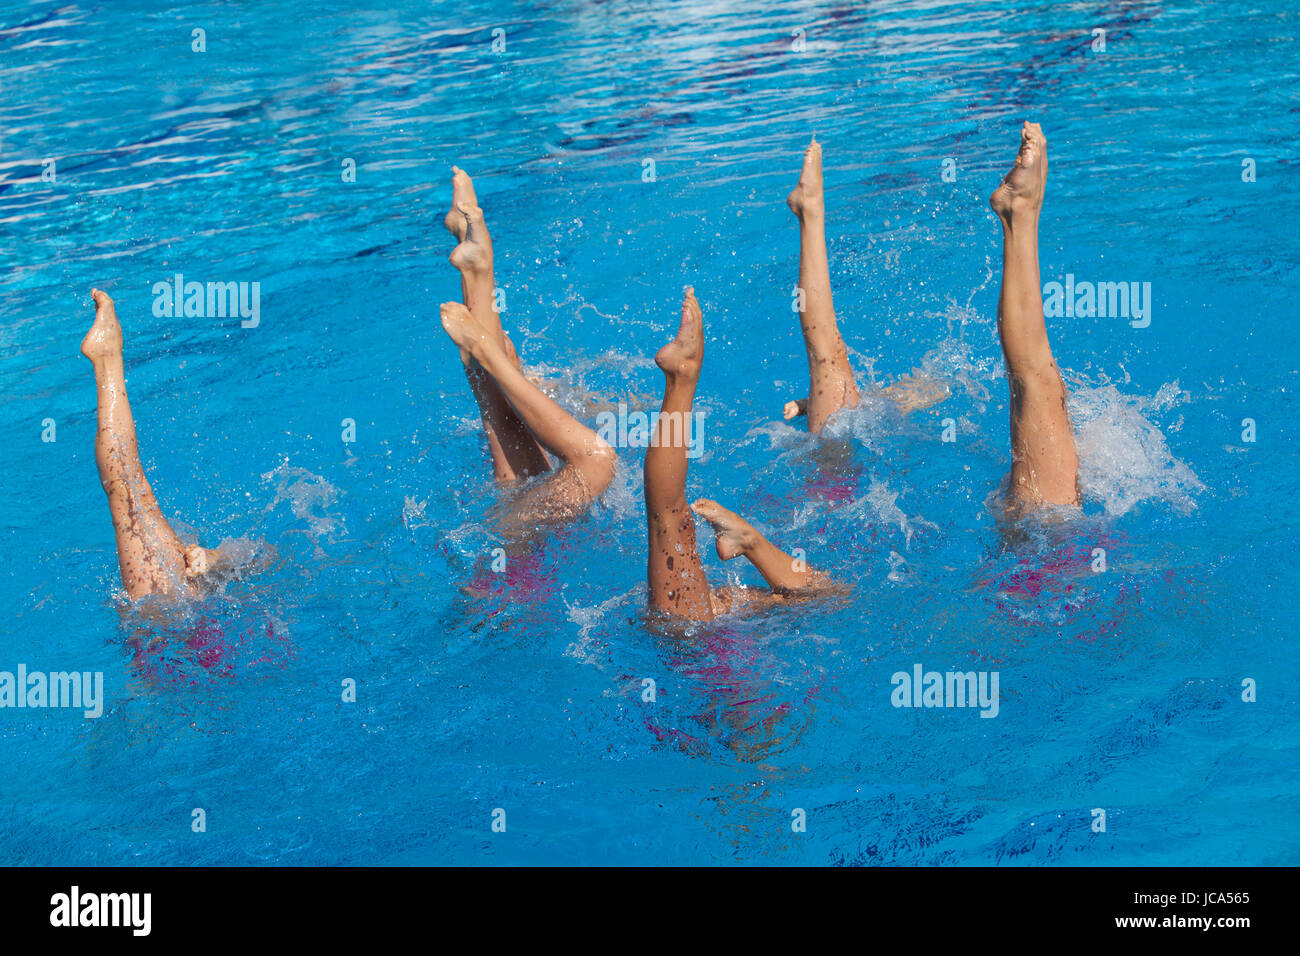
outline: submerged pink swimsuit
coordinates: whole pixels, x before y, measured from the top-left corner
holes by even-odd
[[[1033,612],[1044,611],[1062,613],[1070,619],[1096,604],[1097,592],[1086,587],[1085,583],[1092,575],[1093,550],[1100,547],[1109,553],[1123,542],[1119,537],[1103,534],[1090,541],[1074,541],[1057,545],[1043,554],[1028,555],[1018,560],[1014,567],[1002,573],[982,577],[976,583],[994,593],[994,605],[1015,622],[1028,626],[1039,623]],[[1089,636],[1090,641],[1118,624],[1118,616],[1111,620],[1098,622],[1098,630]],[[1131,588],[1121,588],[1118,596],[1121,607],[1132,595]]]
[[[768,680],[760,670],[758,642],[752,633],[742,633],[725,624],[709,629],[691,657],[678,657],[668,660],[668,667],[684,678],[692,678],[715,706],[735,711],[755,705],[761,711],[737,733],[746,733],[765,721],[778,721],[795,708],[789,703],[773,704],[774,694],[770,691],[754,696],[758,684]],[[684,750],[701,753],[709,749],[705,739],[676,728],[663,726],[648,715],[645,726],[662,742],[669,742]],[[708,712],[689,716],[707,725],[710,718]],[[804,705],[819,695],[815,689],[804,696]]]
[[[859,475],[855,472],[847,476],[829,476],[813,482],[808,485],[810,491],[827,501],[839,504],[853,500],[858,490]]]
[[[1064,585],[1064,593],[1068,594],[1074,590],[1075,584],[1064,579],[1067,573],[1091,566],[1091,549],[1072,544],[1058,549],[1041,559],[1035,558],[1023,561],[1000,582],[1000,590],[1036,599],[1048,585],[1060,580]]]
[[[507,596],[528,601],[541,600],[554,595],[557,587],[556,572],[554,568],[547,568],[541,553],[535,551],[509,559],[503,572],[495,572],[488,568],[481,569],[468,586],[475,593],[482,596]]]
[[[493,572],[489,566],[479,570],[467,587],[478,595],[509,596],[515,599],[531,602],[547,599],[556,593],[558,565],[563,562],[551,562],[549,568],[545,558],[547,548],[563,545],[570,529],[558,528],[553,531],[545,544],[536,544],[525,554],[508,558],[503,572]]]
[[[160,685],[194,685],[213,678],[232,679],[251,668],[267,664],[283,667],[292,651],[286,639],[277,633],[271,620],[249,626],[232,641],[220,623],[206,617],[181,631],[172,633],[147,647],[138,639],[130,640],[137,674],[150,683]],[[190,660],[204,672],[189,671]],[[185,649],[179,654],[167,653],[176,646]]]

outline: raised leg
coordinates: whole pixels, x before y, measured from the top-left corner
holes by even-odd
[[[1010,492],[1018,506],[1045,504],[1076,505],[1080,502],[1077,452],[1067,408],[1067,392],[1049,345],[1042,305],[1038,253],[1038,223],[1044,197],[1048,166],[1045,139],[1039,125],[1026,122],[1022,128],[1022,139],[1015,165],[989,199],[1003,226],[1003,272],[998,308],[998,329],[1004,353],[1010,389],[1010,431],[1013,462],[1011,472]]]
[[[616,455],[612,447],[589,428],[581,424],[553,401],[525,376],[510,352],[503,348],[499,337],[481,326],[466,307],[458,303],[444,303],[441,308],[441,324],[461,351],[462,360],[468,365],[473,360],[494,383],[519,418],[545,449],[565,461],[564,467],[546,482],[525,494],[517,503],[516,519],[521,522],[569,519],[579,513],[608,486],[614,475]]]
[[[686,442],[673,439],[674,424],[677,438],[687,435],[703,354],[702,314],[692,288],[686,288],[677,338],[658,351],[654,360],[665,374],[665,388],[660,415],[644,464],[644,485],[649,547],[647,573],[650,605],[654,608],[691,620],[708,620],[714,617],[713,600],[696,545],[694,520],[686,500],[685,490],[688,460]]]
[[[807,593],[825,589],[830,583],[828,576],[822,572],[808,568],[788,554],[780,550],[741,517],[708,499],[700,499],[691,505],[692,510],[712,526],[716,533],[716,553],[724,561],[743,555],[753,564],[773,591],[779,594]]]
[[[479,325],[504,349],[508,341],[502,329],[494,301],[495,287],[492,242],[469,175],[453,166],[453,206],[444,223],[459,242],[449,258],[462,276],[462,300]],[[506,400],[495,383],[475,361],[465,363],[466,376],[479,407],[492,458],[494,475],[498,482],[506,483],[549,471],[550,464],[537,441]]]
[[[798,287],[802,292],[800,319],[809,365],[810,391],[805,408],[810,432],[819,432],[829,417],[841,408],[857,406],[859,396],[845,345],[838,329],[833,305],[825,236],[825,217],[820,146],[814,139],[807,148],[799,182],[786,201],[800,222],[800,257]],[[785,407],[787,420],[796,414],[791,403]]]
[[[96,377],[98,408],[98,426],[95,443],[96,464],[109,504],[115,534],[121,579],[130,599],[152,594],[174,594],[184,589],[218,559],[215,551],[184,545],[161,512],[140,462],[135,428],[126,390],[122,332],[112,299],[103,291],[91,290],[96,307],[95,320],[81,344],[81,351],[92,363]]]
[[[445,218],[444,225],[458,241],[449,258],[462,276],[462,299],[482,328],[502,343],[503,331],[493,301],[495,285],[493,244],[482,210],[479,206],[471,177],[458,167],[453,166],[453,195],[452,206]]]

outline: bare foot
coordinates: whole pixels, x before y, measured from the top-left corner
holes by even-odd
[[[464,305],[454,302],[446,302],[440,306],[440,317],[443,328],[460,350],[461,358],[464,363],[468,364],[471,358],[481,359],[485,350],[492,342],[479,323],[475,321],[470,312]]]
[[[699,499],[690,505],[692,511],[708,523],[715,532],[717,555],[723,560],[729,560],[746,552],[757,542],[758,534],[747,521],[713,501],[708,499]]]
[[[928,376],[919,369],[914,369],[911,374],[899,376],[895,382],[882,390],[883,396],[895,403],[902,414],[931,407],[947,399],[952,392],[945,382]]]
[[[526,379],[540,390],[547,391],[548,383],[538,376],[529,374],[524,368],[511,339],[502,331],[502,337],[503,351],[513,366],[524,375]]]
[[[502,338],[505,354],[512,364],[522,373],[524,370],[512,341],[503,331]]]
[[[82,353],[93,362],[121,356],[123,347],[122,331],[116,314],[113,300],[105,293],[97,289],[92,289],[92,295],[96,308],[95,318],[91,328],[83,339],[80,348]]]
[[[697,381],[701,367],[704,342],[702,326],[702,312],[693,292],[693,287],[688,286],[685,291],[679,330],[674,340],[661,348],[655,356],[655,362],[669,378],[680,377]]]
[[[231,566],[230,559],[219,550],[209,549],[196,544],[185,547],[183,554],[184,567],[183,576],[187,582],[197,583],[207,578],[206,584],[215,584],[216,577],[228,571]]]
[[[209,571],[212,563],[210,559],[211,552],[196,544],[186,547],[183,554],[185,566],[184,575],[187,579],[194,579],[202,576]]]
[[[482,210],[476,205],[463,205],[457,208],[465,224],[465,235],[460,244],[455,247],[449,257],[452,265],[463,273],[482,274],[492,270],[492,250],[488,242],[485,222]]]
[[[472,181],[468,174],[453,165],[453,193],[452,206],[445,218],[444,225],[459,241],[465,241],[466,225],[464,216],[460,211],[460,207],[476,207],[478,203]]]
[[[803,416],[807,414],[808,399],[804,398],[785,403],[783,410],[783,417],[787,422],[797,417]]]
[[[802,220],[806,217],[824,215],[822,164],[821,146],[816,141],[814,137],[805,151],[804,161],[799,180],[795,188],[787,197],[787,203],[794,214]]]
[[[1048,164],[1046,152],[1046,141],[1039,125],[1027,121],[1023,123],[1020,149],[1014,165],[1001,184],[990,197],[990,206],[1006,223],[1019,214],[1037,215],[1043,203]]]

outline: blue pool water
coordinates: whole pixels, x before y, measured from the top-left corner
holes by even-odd
[[[0,420],[6,446],[0,668],[103,671],[106,709],[96,721],[66,710],[0,709],[0,862],[25,864],[646,863],[917,864],[1293,864],[1300,862],[1296,527],[1297,76],[1300,3],[891,3],[407,2],[379,5],[85,2],[6,3],[0,23]],[[745,512],[775,541],[854,586],[849,596],[667,635],[646,622],[641,452],[630,448],[600,505],[534,556],[529,589],[491,584],[493,490],[478,415],[436,305],[460,294],[443,227],[453,162],[472,172],[494,236],[506,327],[558,400],[589,423],[599,407],[657,404],[662,378],[650,357],[672,332],[684,283],[694,283],[705,311],[704,447],[687,487]],[[985,199],[1010,162],[1023,118],[1043,123],[1052,164],[1042,225],[1042,280],[1151,282],[1151,322],[1063,316],[1050,324],[1079,436],[1085,519],[1049,536],[1004,549],[990,499],[1008,467],[1007,394],[995,329],[1000,237]],[[165,511],[208,544],[258,551],[270,565],[176,621],[125,604],[94,457],[95,391],[78,343],[91,318],[90,287],[112,293],[125,327],[129,385],[146,467]],[[780,421],[781,405],[806,389],[806,365],[791,302],[798,234],[784,202],[811,132],[824,143],[835,304],[861,380],[885,383],[917,366],[952,388],[948,401],[903,420],[872,397],[817,439]],[[893,708],[891,675],[914,667],[999,673],[1000,711]],[[154,317],[152,285],[179,273],[199,281],[260,282],[260,320]],[[711,580],[759,583],[751,568],[717,562],[701,529]]]

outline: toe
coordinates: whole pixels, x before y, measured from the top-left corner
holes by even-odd
[[[702,498],[697,500],[690,505],[692,511],[709,521],[715,515],[718,507],[717,503],[707,499]]]

